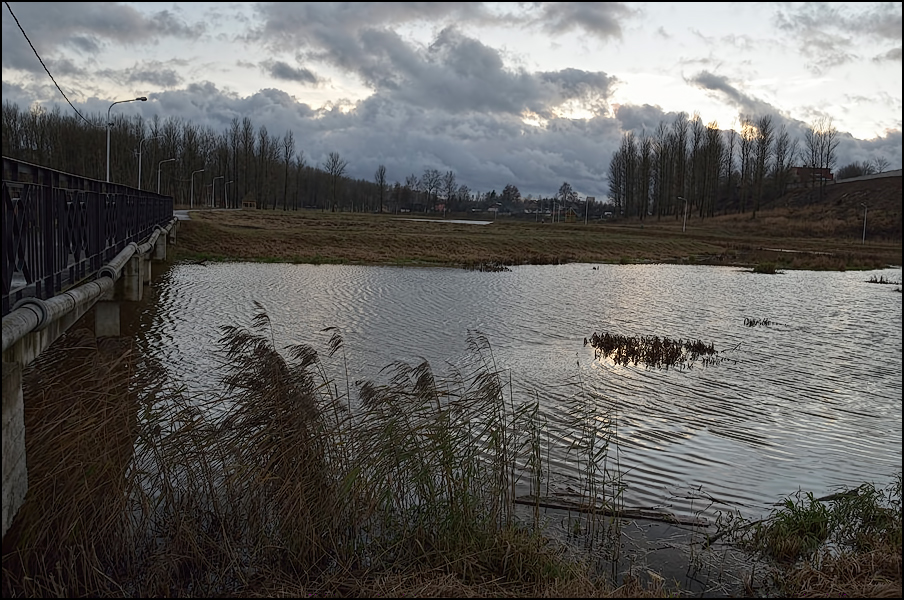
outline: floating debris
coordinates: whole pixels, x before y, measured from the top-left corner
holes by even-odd
[[[512,270],[502,263],[492,262],[485,262],[487,263],[469,264],[465,266],[466,269],[471,270],[485,272],[508,272]]]
[[[708,344],[699,340],[693,341],[675,340],[653,336],[630,337],[606,333],[600,334],[595,333],[589,338],[584,339],[585,346],[589,344],[595,349],[595,358],[607,357],[622,366],[642,364],[647,367],[666,368],[672,366],[689,367],[700,358],[705,366],[719,364],[721,360],[712,343]]]
[[[749,327],[762,326],[768,326],[774,324],[774,323],[767,319],[749,318],[745,317],[744,321],[745,325]]]
[[[878,278],[874,275],[866,282],[871,283],[882,284],[901,285],[901,282],[898,282],[887,279],[883,276],[879,276]]]

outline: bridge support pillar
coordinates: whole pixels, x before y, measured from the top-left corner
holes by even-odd
[[[22,368],[17,362],[2,362],[2,536],[7,532],[24,501],[28,487],[25,440],[24,407],[22,385]]]
[[[157,238],[153,252],[153,260],[166,260],[167,235],[162,235]]]
[[[141,263],[142,277],[143,287],[149,284],[152,280],[152,256],[153,251],[150,251],[147,256],[141,257],[140,261]]]
[[[129,259],[124,268],[121,276],[122,280],[122,299],[128,301],[140,301],[142,297],[144,279],[142,266],[143,259],[140,255],[136,254]]]
[[[121,319],[120,302],[105,300],[100,300],[94,305],[95,317],[95,336],[99,338],[102,337],[119,337],[121,334]]]

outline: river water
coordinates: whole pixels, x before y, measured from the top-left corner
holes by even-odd
[[[480,272],[454,269],[241,263],[175,264],[158,274],[140,312],[134,334],[141,348],[162,362],[172,381],[199,395],[218,388],[220,360],[216,343],[223,325],[251,326],[257,301],[269,313],[277,346],[306,343],[325,353],[328,327],[337,327],[344,337],[350,380],[381,379],[380,370],[396,360],[415,364],[426,358],[438,375],[452,371],[468,357],[468,332],[484,333],[516,397],[539,399],[541,413],[552,422],[561,421],[562,406],[578,393],[614,418],[618,438],[611,451],[626,484],[625,505],[661,509],[688,516],[737,509],[747,518],[762,516],[780,499],[801,489],[819,496],[868,481],[885,486],[902,467],[902,322],[901,267],[865,272],[790,271],[767,276],[732,267],[661,265],[594,265],[518,266],[506,272]],[[607,359],[595,359],[593,348],[583,342],[595,332],[711,342],[722,360],[717,364],[665,369],[618,365]],[[551,454],[552,476],[565,490],[576,471],[569,454],[556,450]],[[899,285],[869,284],[870,277],[883,277]],[[751,327],[745,320],[767,320]]]

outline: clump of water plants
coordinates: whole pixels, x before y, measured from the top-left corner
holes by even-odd
[[[595,351],[595,358],[610,358],[617,364],[624,366],[641,364],[646,367],[667,368],[675,366],[688,367],[701,358],[704,365],[717,364],[721,361],[717,351],[712,343],[707,344],[701,340],[685,340],[654,336],[628,336],[606,333],[593,333],[591,337],[584,340],[584,345],[591,345]]]
[[[508,272],[512,270],[509,267],[499,262],[490,261],[490,262],[469,263],[465,267],[466,269],[475,271],[486,272]]]
[[[752,270],[753,273],[764,274],[775,274],[779,272],[775,263],[771,262],[762,262],[755,265]]]
[[[736,513],[721,514],[717,521],[718,532],[710,541],[723,536],[752,554],[769,561],[773,581],[782,597],[901,597],[902,539],[902,475],[900,471],[884,490],[868,483],[816,499],[811,492],[799,491],[786,497],[765,519],[751,521]]]

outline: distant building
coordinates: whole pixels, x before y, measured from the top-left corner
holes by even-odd
[[[565,212],[565,221],[572,223],[577,221],[581,218],[577,211],[574,207],[568,207]]]
[[[834,183],[834,176],[830,169],[824,168],[800,167],[791,167],[791,176],[790,187],[811,187],[828,183]]]

